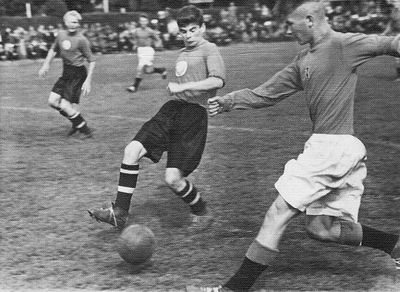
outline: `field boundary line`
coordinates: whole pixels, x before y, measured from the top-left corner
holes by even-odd
[[[209,129],[215,129],[235,131],[256,132],[282,133],[286,131],[279,130],[263,129],[251,128],[241,127],[219,126],[213,125],[209,125]],[[4,106],[0,106],[0,109],[11,110],[23,111],[27,111],[39,113],[53,113],[54,110],[32,107],[24,107]],[[118,115],[107,115],[107,117],[117,119],[130,120],[134,121],[145,122],[149,119],[139,118],[129,117]],[[97,117],[104,117],[104,115],[102,114],[89,113],[90,116]],[[308,135],[308,132],[299,132],[300,135]]]
[[[287,133],[287,131],[279,130],[263,129],[255,128],[237,127],[223,126],[209,125],[209,129],[219,130],[238,131],[250,132],[271,133]],[[11,110],[27,111],[39,113],[50,113],[54,112],[53,110],[41,108],[31,107],[24,107],[4,106],[0,106],[0,109]],[[378,140],[362,139],[363,143],[392,148],[400,151],[400,144],[392,142]],[[108,117],[116,119],[130,120],[132,121],[145,122],[149,120],[147,119],[141,118],[127,117],[119,115],[108,115]],[[296,133],[296,135],[306,137],[310,135],[310,131],[301,131]],[[97,117],[102,117],[105,115],[100,114],[90,113],[90,116]]]

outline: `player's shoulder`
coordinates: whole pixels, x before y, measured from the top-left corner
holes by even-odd
[[[214,43],[207,41],[209,40],[204,39],[204,40],[200,45],[200,46],[204,46],[204,48],[209,49],[214,49],[212,50],[218,49],[218,46]]]
[[[68,36],[68,34],[67,30],[62,29],[58,31],[57,36],[58,38],[62,38]]]
[[[204,39],[199,45],[200,50],[202,50],[206,55],[219,53],[219,49],[217,45],[214,43],[209,42],[209,41]]]

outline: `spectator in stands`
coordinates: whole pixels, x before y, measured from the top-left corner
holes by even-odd
[[[230,2],[228,9],[229,15],[229,21],[233,24],[235,25],[238,21],[238,8],[235,4],[235,2]]]

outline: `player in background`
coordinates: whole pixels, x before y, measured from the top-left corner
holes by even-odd
[[[400,34],[400,1],[395,2],[394,0],[392,5],[390,19],[388,23],[386,28],[382,34],[385,35],[392,35],[394,36]],[[400,58],[396,58],[396,72],[397,74],[396,81],[400,81]]]
[[[90,44],[86,37],[83,36],[79,30],[81,15],[76,11],[72,10],[65,13],[63,19],[67,29],[60,31],[51,47],[43,64],[39,71],[39,76],[44,78],[49,70],[51,62],[58,51],[63,61],[63,72],[61,76],[53,87],[49,96],[48,102],[50,106],[58,111],[62,115],[71,121],[72,127],[68,134],[69,136],[78,131],[91,138],[92,133],[81,113],[76,109],[76,105],[79,104],[81,94],[84,96],[89,94],[91,90],[92,77],[95,66],[95,60],[90,48]],[[85,66],[85,61],[90,62],[87,70]]]
[[[302,45],[308,44],[310,47],[300,52],[291,63],[266,82],[253,90],[245,89],[232,92],[224,96],[209,99],[209,112],[211,116],[226,111],[237,109],[254,109],[271,106],[299,91],[304,91],[312,122],[312,134],[298,158],[290,160],[285,166],[284,172],[275,185],[278,195],[268,210],[259,233],[248,249],[243,262],[238,271],[222,286],[213,288],[187,286],[188,292],[208,291],[248,291],[264,270],[272,264],[279,251],[279,244],[286,227],[292,219],[302,213],[306,214],[306,231],[311,238],[322,241],[355,246],[365,246],[381,250],[393,258],[396,265],[400,268],[400,251],[399,236],[387,233],[359,223],[358,216],[361,198],[364,190],[363,181],[366,176],[366,150],[362,142],[353,135],[354,98],[357,79],[357,67],[376,56],[383,55],[400,56],[400,36],[394,37],[336,32],[331,29],[325,17],[323,2],[307,0],[299,3],[287,17],[288,32]]]
[[[155,51],[151,45],[155,42],[161,42],[156,32],[152,29],[148,27],[149,22],[148,15],[142,14],[139,18],[139,27],[135,29],[133,33],[134,43],[134,50],[137,49],[138,63],[136,71],[136,76],[135,80],[133,84],[126,89],[131,92],[136,92],[138,89],[143,77],[143,74],[150,74],[157,73],[162,75],[162,79],[166,79],[167,73],[166,68],[162,67],[155,67],[153,63],[154,59]]]
[[[176,82],[169,82],[167,89],[173,97],[163,105],[157,114],[143,125],[132,141],[126,146],[120,170],[118,190],[115,202],[110,208],[92,209],[88,210],[89,214],[99,221],[105,222],[121,228],[125,225],[128,215],[132,196],[136,187],[139,170],[139,162],[142,157],[146,157],[157,163],[165,150],[168,154],[165,175],[165,181],[174,193],[190,206],[192,221],[188,231],[194,232],[201,231],[210,226],[213,220],[212,214],[195,186],[186,177],[195,170],[200,162],[206,141],[208,124],[207,105],[208,98],[214,97],[218,89],[223,87],[225,82],[225,68],[223,60],[216,45],[208,42],[203,37],[205,30],[202,11],[191,4],[180,9],[178,13],[177,20],[185,46],[180,52],[176,62],[175,70]]]

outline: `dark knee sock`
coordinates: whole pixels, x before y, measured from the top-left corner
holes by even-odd
[[[135,78],[135,80],[133,85],[137,90],[142,80],[142,78]]]
[[[69,117],[70,120],[74,128],[75,128],[79,129],[84,127],[85,125],[86,127],[86,122],[85,120],[79,112],[77,112],[77,113]]]
[[[198,215],[203,215],[207,212],[206,209],[206,202],[201,198],[200,194],[192,183],[188,181],[186,181],[186,185],[182,191],[176,193],[184,202],[188,204],[190,208],[192,213]]]
[[[129,211],[131,200],[134,190],[136,187],[139,170],[139,164],[133,165],[122,164],[121,164],[117,196],[114,206]]]
[[[261,274],[261,273],[268,267],[252,261],[246,257],[245,257],[239,269],[233,277],[225,284],[222,286],[231,290],[236,291],[247,291],[253,286],[257,279]]]
[[[362,225],[363,236],[361,245],[364,246],[370,247],[384,251],[386,253],[391,254],[395,246],[399,239],[399,235],[391,234],[366,226]]]
[[[262,273],[271,263],[276,257],[279,251],[270,249],[263,246],[255,239],[247,251],[246,256],[239,269],[233,277],[225,284],[223,286],[234,291],[247,291],[253,286],[257,279]]]
[[[160,74],[164,73],[166,69],[163,67],[154,67],[153,72],[156,73]]]

